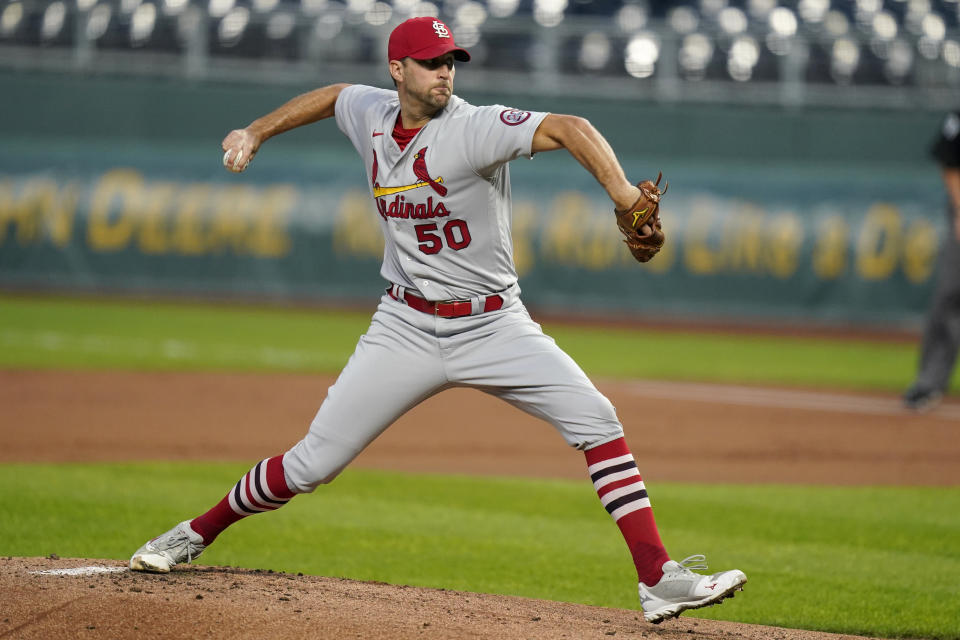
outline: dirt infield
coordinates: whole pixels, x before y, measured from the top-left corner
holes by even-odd
[[[154,638],[193,640],[197,638],[274,638],[394,640],[399,639],[448,640],[478,639],[493,640],[608,640],[612,637],[663,639],[821,640],[853,637],[682,617],[656,626],[643,622],[640,612],[538,600],[229,568],[188,567],[163,577],[125,572],[121,563],[69,559],[0,559],[0,601],[3,605],[0,638]],[[118,572],[87,575],[37,574],[78,567],[122,570]],[[8,603],[3,602],[10,592],[17,595]]]
[[[960,485],[960,403],[946,404],[922,416],[903,411],[893,396],[649,381],[599,382],[598,387],[614,402],[643,477],[650,481],[826,484],[839,485]],[[0,371],[0,462],[168,460],[201,460],[256,461],[284,451],[301,438],[333,379],[321,376],[288,375]],[[358,458],[354,466],[393,470],[577,478],[585,478],[584,456],[568,448],[550,426],[478,391],[454,389],[433,397],[404,416]]]
[[[684,618],[659,626],[645,624],[638,612],[523,599],[224,568],[185,567],[166,577],[136,575],[125,571],[87,575],[44,575],[30,572],[93,566],[123,568],[117,561],[0,558],[0,638],[168,638],[281,636],[299,638],[594,638],[617,636],[656,638],[804,640],[842,636]],[[616,405],[642,474],[650,481],[960,486],[960,405],[949,403],[924,416],[904,413],[893,396],[638,381],[597,384]],[[322,376],[0,371],[0,462],[160,460],[256,460],[282,452],[301,437],[332,380]],[[453,390],[431,399],[403,418],[356,460],[356,466],[397,470],[584,478],[583,456],[568,449],[549,426],[476,391]]]

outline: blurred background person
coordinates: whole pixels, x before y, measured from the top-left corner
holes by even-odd
[[[932,154],[940,165],[947,196],[947,232],[942,244],[936,285],[922,340],[918,371],[914,382],[903,396],[904,405],[909,409],[917,411],[929,410],[938,404],[948,389],[960,345],[960,110],[946,115],[937,139],[932,148]]]

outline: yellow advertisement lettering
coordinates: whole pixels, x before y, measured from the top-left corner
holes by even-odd
[[[251,187],[244,185],[231,185],[216,193],[215,202],[206,236],[206,246],[208,253],[221,254],[230,249],[235,253],[245,253],[251,219],[260,200],[259,195]]]
[[[546,230],[544,234],[542,251],[545,257],[560,263],[570,263],[571,259],[578,262],[584,239],[583,229],[586,222],[588,204],[582,193],[569,191],[558,194],[545,216]]]
[[[177,185],[173,183],[156,183],[147,188],[145,200],[139,212],[138,246],[144,254],[163,254],[168,252],[170,248],[169,213],[177,191]]]
[[[87,240],[90,247],[96,251],[108,252],[121,250],[128,246],[133,232],[135,223],[133,214],[142,196],[143,177],[137,172],[129,169],[117,169],[104,174],[97,184],[91,199],[87,233]]]
[[[188,185],[181,191],[178,203],[178,207],[174,215],[174,223],[172,237],[172,245],[176,252],[185,255],[202,255],[206,249],[203,235],[202,220],[202,215],[208,205],[211,189],[209,185],[198,183]]]
[[[526,200],[515,203],[513,210],[513,248],[514,262],[519,276],[528,272],[533,268],[536,258],[533,242],[533,235],[536,230],[537,212],[532,202]]]
[[[769,227],[767,238],[766,265],[770,273],[776,277],[783,279],[791,277],[796,271],[798,265],[800,248],[803,241],[803,229],[795,215],[788,213],[784,213],[775,217]]]
[[[16,240],[22,247],[47,241],[60,248],[70,243],[78,200],[79,189],[75,183],[68,183],[61,189],[54,180],[47,178],[40,178],[27,181],[20,191],[19,196],[15,196],[13,181],[3,180],[0,184],[0,244],[4,241],[8,227],[14,227]]]
[[[369,194],[356,191],[349,191],[341,198],[334,234],[334,247],[338,254],[351,254],[379,258],[383,258],[384,244],[383,236],[378,226],[377,220],[371,208]]]
[[[866,280],[882,280],[891,276],[897,265],[901,247],[902,227],[900,214],[897,208],[889,204],[879,203],[871,206],[866,215],[857,242],[857,254],[856,263],[859,276]]]
[[[16,224],[16,216],[14,203],[13,188],[12,182],[8,179],[2,179],[0,182],[0,247],[5,242],[8,227]]]
[[[722,265],[722,258],[720,254],[709,246],[709,239],[717,218],[713,203],[709,200],[701,198],[694,201],[691,207],[691,213],[684,240],[684,260],[687,270],[694,274],[705,275],[716,273]]]
[[[290,213],[296,205],[299,199],[298,189],[291,185],[279,185],[267,189],[260,203],[260,210],[255,217],[251,233],[248,239],[248,246],[251,253],[259,257],[268,258],[275,258],[285,256],[290,252],[292,244],[288,229]]]
[[[724,250],[728,257],[728,268],[732,271],[744,271],[759,274],[762,270],[762,258],[764,242],[764,211],[757,206],[749,203],[743,203],[728,220],[725,226]]]
[[[931,277],[935,268],[938,245],[938,240],[935,226],[927,220],[918,220],[911,224],[907,232],[904,247],[904,273],[910,282],[918,284],[926,281]],[[953,229],[949,229],[947,233],[952,233]]]
[[[596,224],[585,228],[578,255],[578,264],[589,270],[600,271],[608,268],[614,263],[618,256],[616,252],[621,250],[613,236],[614,231],[612,226],[608,224],[599,229]]]
[[[842,276],[847,269],[849,226],[841,215],[832,215],[821,220],[816,231],[815,243],[812,255],[812,264],[815,275],[819,278],[825,280],[833,280]]]
[[[11,234],[22,247],[34,242],[38,234],[36,218],[31,214],[31,208],[27,202],[28,197],[23,194],[18,199],[14,194],[14,187],[11,181],[4,180],[0,185],[0,244],[4,241],[8,226],[16,231]]]
[[[76,209],[77,195],[76,185],[66,184],[62,192],[54,180],[46,177],[29,181],[25,186],[21,197],[23,216],[31,218],[31,242],[51,241],[55,245],[61,247],[69,243],[72,230],[74,213]]]
[[[75,183],[67,183],[62,189],[58,189],[55,183],[51,182],[51,188],[52,200],[49,207],[45,211],[44,230],[51,243],[58,248],[66,248],[71,242],[79,199],[79,186]]]

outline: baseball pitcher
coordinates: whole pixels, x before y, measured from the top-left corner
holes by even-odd
[[[631,253],[640,261],[651,260],[665,240],[659,218],[660,180],[631,185],[609,144],[587,120],[575,116],[526,111],[500,105],[474,106],[453,94],[456,62],[469,62],[470,54],[456,45],[450,29],[437,18],[417,16],[394,28],[388,43],[389,70],[396,90],[338,83],[303,94],[245,127],[229,133],[223,141],[223,165],[232,172],[244,172],[265,140],[291,129],[332,117],[360,156],[385,245],[381,274],[389,284],[356,350],[323,401],[304,438],[283,454],[259,461],[212,509],[144,544],[129,560],[133,570],[167,573],[175,564],[193,561],[226,527],[251,514],[278,509],[294,497],[331,481],[370,443],[405,412],[435,394],[452,387],[471,387],[494,395],[554,426],[567,443],[585,454],[588,473],[600,499],[622,532],[638,572],[640,603],[647,621],[657,623],[691,609],[718,603],[743,587],[747,577],[737,569],[705,576],[691,570],[706,568],[702,554],[674,562],[663,547],[652,513],[650,500],[612,404],[530,316],[520,298],[512,247],[510,160],[564,148],[598,181],[613,203],[616,222]]]

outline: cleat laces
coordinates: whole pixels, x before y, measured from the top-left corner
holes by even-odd
[[[152,542],[157,551],[162,553],[175,563],[182,563],[185,555],[187,563],[191,563],[194,557],[193,550],[193,545],[188,534],[179,527],[176,529],[177,535],[169,536],[170,537],[162,536]]]
[[[704,554],[694,554],[678,562],[682,570],[686,573],[693,573],[693,570],[707,570],[708,566],[706,563],[706,559]]]

